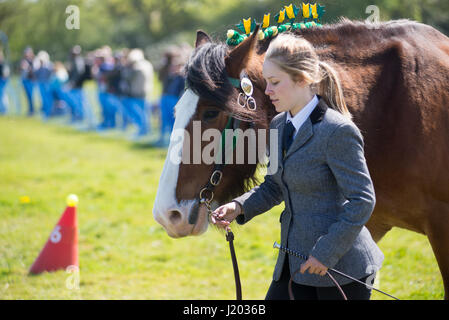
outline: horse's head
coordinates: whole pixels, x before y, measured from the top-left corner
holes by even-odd
[[[259,129],[266,129],[272,116],[272,105],[264,94],[265,84],[261,74],[263,58],[254,51],[257,40],[256,32],[231,51],[225,44],[213,43],[205,32],[198,31],[195,49],[185,68],[187,89],[175,107],[175,122],[153,209],[154,218],[163,226],[171,237],[179,237],[201,234],[207,230],[208,220],[206,206],[200,202],[200,197],[212,199],[212,191],[201,192],[211,179],[216,164],[217,150],[221,149],[223,129],[232,127],[232,123],[243,130],[250,128]],[[211,180],[221,180],[218,185],[214,186],[212,208],[217,206],[244,192],[249,186],[253,185],[257,163],[249,162],[246,156],[244,164],[227,164],[221,167],[222,176],[214,175]],[[242,107],[237,103],[240,91],[228,78],[240,79],[243,73],[250,78],[254,88],[253,96],[257,104],[257,111]],[[247,157],[249,148],[257,149],[257,136],[255,141],[246,143],[244,151]],[[229,119],[240,119],[234,123]],[[232,153],[236,153],[235,148]]]

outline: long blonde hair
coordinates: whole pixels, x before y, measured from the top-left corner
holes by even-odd
[[[280,69],[289,74],[293,81],[299,82],[304,81],[319,95],[320,95],[331,108],[350,118],[351,115],[346,105],[340,81],[336,72],[329,64],[320,60],[311,43],[302,37],[287,33],[279,35],[271,42],[267,51],[265,57],[277,65]]]

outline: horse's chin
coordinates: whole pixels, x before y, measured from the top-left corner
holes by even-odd
[[[192,231],[190,235],[198,236],[206,232],[208,227],[209,222],[208,219],[208,214],[206,206],[203,204],[201,204],[198,209],[199,210],[198,214],[198,218],[196,223],[193,227]]]

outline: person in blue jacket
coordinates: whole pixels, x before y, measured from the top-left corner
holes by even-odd
[[[124,80],[126,83],[126,89],[123,93],[124,97],[122,101],[128,115],[137,127],[137,131],[133,138],[134,139],[139,140],[149,133],[150,127],[149,116],[146,109],[146,99],[152,91],[153,81],[153,66],[149,61],[145,59],[143,51],[140,49],[135,48],[128,53],[127,60],[127,66],[123,73]]]
[[[21,79],[25,92],[28,104],[28,110],[27,115],[31,117],[34,113],[33,95],[34,83],[34,70],[33,66],[34,54],[32,47],[26,47],[24,51],[23,57],[20,63]]]
[[[87,109],[89,105],[83,89],[84,82],[89,79],[91,79],[91,66],[81,54],[82,50],[79,45],[75,45],[70,52],[70,66],[68,71],[69,75],[69,79],[67,85],[68,90],[67,95],[67,101],[71,111],[71,123],[82,121],[85,119]]]
[[[42,116],[44,120],[49,118],[53,110],[53,97],[51,91],[51,78],[53,70],[53,64],[51,63],[49,54],[45,51],[39,51],[34,60],[34,73],[35,77],[39,90],[42,104],[41,109]]]
[[[5,114],[7,111],[7,107],[5,101],[5,94],[4,96],[5,91],[5,87],[8,81],[9,75],[9,67],[7,63],[4,58],[3,52],[0,49],[0,115]]]
[[[169,136],[173,128],[174,122],[174,108],[184,91],[185,85],[185,79],[182,71],[185,63],[184,59],[186,55],[181,51],[181,48],[172,48],[166,51],[164,59],[165,59],[165,64],[158,73],[163,85],[163,90],[159,105],[160,105],[160,114],[161,118],[160,127],[160,137],[156,144],[160,146],[168,146],[169,142]]]

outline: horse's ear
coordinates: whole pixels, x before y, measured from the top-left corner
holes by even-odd
[[[257,42],[258,36],[258,32],[261,24],[257,24],[254,31],[252,35],[246,39],[231,51],[228,54],[225,59],[226,69],[229,75],[235,77],[239,78],[241,72],[246,66]]]
[[[195,48],[197,48],[202,45],[206,43],[211,42],[211,40],[209,36],[203,31],[202,30],[198,30],[197,32],[197,36],[195,44]]]

